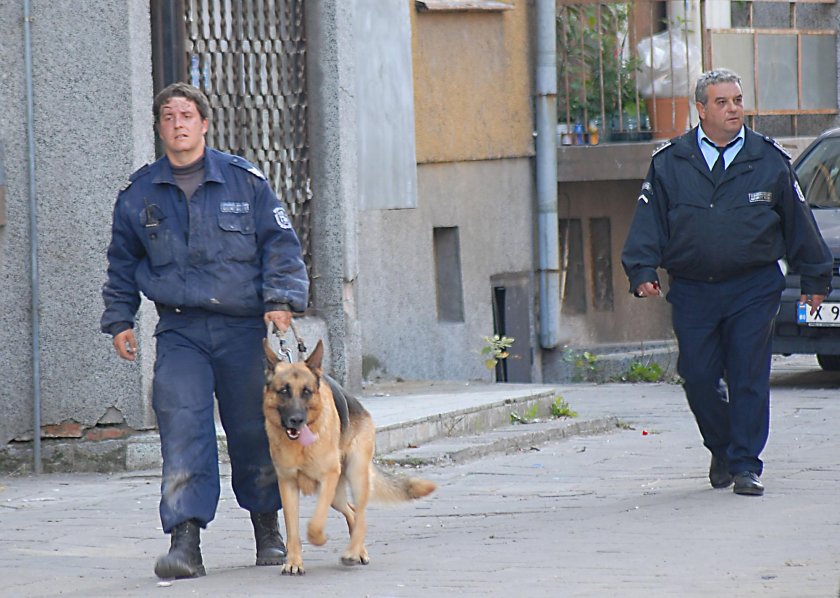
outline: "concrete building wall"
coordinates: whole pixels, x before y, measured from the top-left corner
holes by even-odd
[[[102,305],[100,289],[103,282],[111,212],[116,193],[132,170],[153,157],[150,44],[147,0],[109,0],[93,3],[58,0],[33,3],[32,46],[38,251],[42,424],[61,434],[58,424],[68,424],[125,423],[136,429],[153,425],[142,374],[151,367],[145,355],[135,364],[122,363],[114,356],[110,340],[98,331]],[[14,438],[32,438],[33,373],[28,164],[22,2],[4,2],[0,4],[0,63],[4,64],[0,84],[0,141],[5,147],[8,222],[0,230],[0,401],[5,415],[0,420],[0,445]]]
[[[476,13],[416,12],[411,2],[417,150],[417,162],[443,162],[533,155],[533,111],[528,2],[516,2],[512,10]]]
[[[329,339],[328,349],[332,365],[329,371],[346,386],[355,390],[361,386],[361,336],[357,304],[358,252],[357,243],[358,173],[356,124],[357,120],[354,30],[353,5],[335,0],[326,0],[307,5],[306,15],[310,153],[313,200],[312,206],[313,266],[310,292],[317,312],[324,320]]]
[[[477,13],[417,12],[412,1],[410,11],[413,54],[415,123],[417,152],[417,208],[400,210],[366,210],[358,213],[358,314],[362,338],[363,374],[367,379],[378,376],[417,379],[491,379],[479,353],[485,336],[494,334],[492,276],[509,274],[524,280],[530,291],[534,257],[533,121],[528,3],[516,3],[513,10]],[[447,319],[438,311],[437,296],[449,282],[437,280],[434,228],[457,228],[459,272],[463,301],[463,318]],[[531,359],[533,324],[526,338],[517,339],[526,359]],[[524,305],[532,324],[533,305]]]
[[[496,274],[530,272],[533,255],[532,167],[529,158],[426,165],[418,167],[418,208],[414,210],[384,211],[366,211],[360,215],[359,251],[360,255],[359,297],[365,377],[453,380],[491,379],[478,352],[485,343],[481,337],[493,334],[492,294],[491,277]],[[464,322],[440,321],[437,311],[433,227],[458,227],[464,308]],[[520,345],[532,343],[532,339],[520,338]]]

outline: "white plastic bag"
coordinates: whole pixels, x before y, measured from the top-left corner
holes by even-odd
[[[700,75],[702,64],[699,48],[692,44],[687,46],[684,31],[665,31],[643,39],[636,46],[639,65],[636,81],[638,92],[645,98],[653,97],[690,96],[695,82]]]

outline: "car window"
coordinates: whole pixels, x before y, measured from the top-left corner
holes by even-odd
[[[840,137],[827,137],[818,142],[797,165],[795,169],[807,201],[813,208],[840,208]]]

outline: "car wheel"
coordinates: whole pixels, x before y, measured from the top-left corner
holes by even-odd
[[[817,360],[820,366],[823,370],[830,371],[840,371],[840,355],[831,355],[817,354]]]

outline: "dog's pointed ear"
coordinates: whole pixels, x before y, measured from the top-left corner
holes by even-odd
[[[263,341],[263,345],[265,354],[268,361],[269,368],[273,370],[275,366],[279,363],[280,359],[278,355],[274,351],[269,344],[268,339],[264,338]]]
[[[323,344],[321,340],[319,340],[315,348],[306,360],[306,365],[311,371],[320,373],[321,369],[324,349],[323,348]]]

